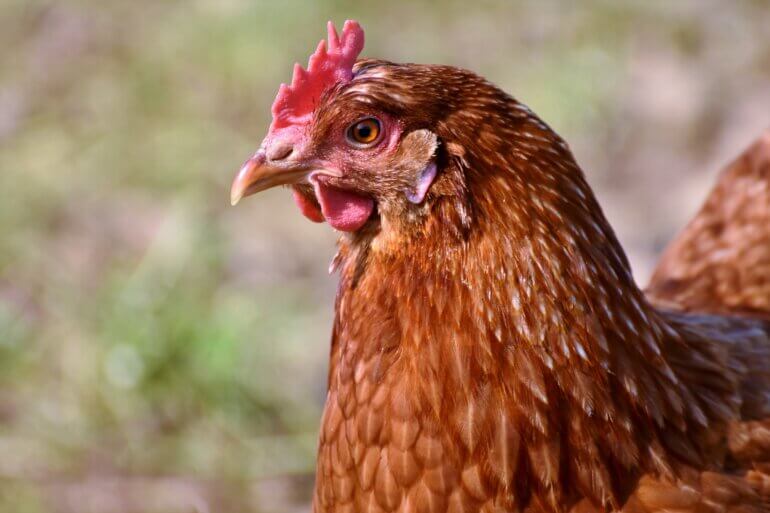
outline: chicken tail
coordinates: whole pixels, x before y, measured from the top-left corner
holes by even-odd
[[[695,217],[666,249],[653,275],[647,290],[648,297],[660,306],[690,311],[746,315],[770,318],[770,128],[734,161],[721,172],[716,185]]]

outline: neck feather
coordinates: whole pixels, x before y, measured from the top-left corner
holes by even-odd
[[[467,198],[472,222],[468,230],[457,229],[463,217],[452,195],[436,197],[422,228],[399,246],[398,238],[383,232],[343,238],[340,249],[341,281],[330,378],[331,388],[346,386],[344,377],[366,367],[374,380],[388,381],[398,394],[410,397],[409,414],[436,421],[465,453],[489,459],[495,481],[518,489],[512,496],[523,502],[533,495],[554,506],[585,495],[599,503],[616,508],[642,471],[673,472],[680,463],[696,463],[703,454],[696,435],[708,427],[714,412],[704,412],[672,366],[691,351],[704,353],[704,360],[714,360],[709,344],[691,345],[679,326],[651,306],[633,281],[627,259],[569,151],[545,126],[529,119],[526,130],[504,148],[502,140],[482,134],[477,141],[478,154],[463,154]],[[495,163],[481,155],[504,155]]]

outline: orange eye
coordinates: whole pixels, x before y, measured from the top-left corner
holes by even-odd
[[[350,142],[357,146],[368,146],[374,143],[378,140],[381,131],[380,126],[380,122],[374,118],[366,118],[355,123],[350,126],[347,131],[347,137]]]

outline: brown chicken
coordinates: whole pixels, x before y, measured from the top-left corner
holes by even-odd
[[[566,143],[525,106],[477,75],[457,68],[356,59],[363,46],[363,32],[355,22],[347,22],[339,37],[330,23],[328,46],[322,41],[305,70],[296,65],[291,86],[282,85],[273,107],[273,123],[259,150],[244,165],[233,184],[232,201],[275,185],[290,185],[300,210],[313,221],[325,220],[342,233],[332,267],[340,272],[325,412],[321,426],[314,503],[315,512],[491,512],[535,511],[722,512],[769,511],[770,481],[764,461],[770,459],[770,325],[760,318],[716,316],[655,307],[635,284],[626,257]],[[680,278],[675,271],[661,271],[653,285],[654,294],[676,306],[678,285],[658,285],[665,275]],[[766,296],[749,303],[760,314],[768,313]],[[768,287],[751,289],[765,295]]]

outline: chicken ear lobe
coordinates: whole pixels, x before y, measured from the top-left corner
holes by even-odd
[[[413,187],[406,189],[405,193],[407,198],[411,203],[416,204],[422,203],[437,174],[437,169],[435,161],[430,161],[419,174]]]
[[[440,141],[435,133],[425,128],[411,132],[404,136],[394,159],[394,167],[400,176],[407,177],[404,189],[405,198],[412,204],[422,204],[430,193],[435,198],[441,198],[439,209],[440,214],[451,226],[458,239],[465,239],[469,234],[473,221],[472,208],[466,184],[467,162],[465,158],[465,149],[458,143]]]
[[[397,161],[407,176],[412,175],[410,182],[404,189],[404,193],[408,201],[414,204],[419,204],[423,202],[437,175],[437,166],[435,160],[436,153],[438,146],[438,138],[434,133],[426,129],[419,129],[406,135],[401,142]]]

